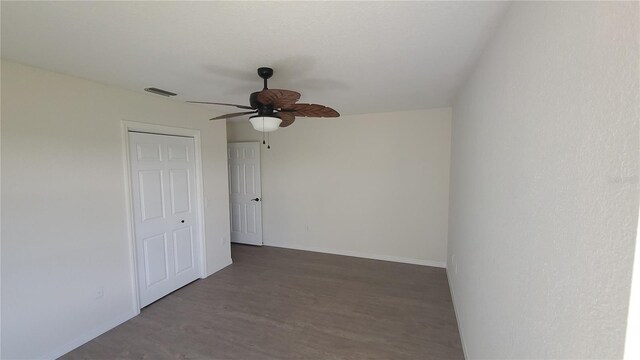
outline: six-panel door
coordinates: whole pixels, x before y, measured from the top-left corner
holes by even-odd
[[[232,242],[256,245],[262,245],[262,208],[260,162],[260,144],[256,142],[245,142],[243,143],[228,143],[228,150],[229,178],[230,201],[231,235]]]
[[[130,132],[129,137],[136,252],[136,256],[140,302],[143,307],[200,277],[200,242],[198,220],[196,209],[194,146],[194,138]]]

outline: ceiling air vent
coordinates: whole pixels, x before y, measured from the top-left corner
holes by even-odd
[[[176,96],[177,94],[164,90],[153,87],[149,87],[151,88],[145,88],[144,90],[148,92],[163,96],[169,97],[172,96]]]

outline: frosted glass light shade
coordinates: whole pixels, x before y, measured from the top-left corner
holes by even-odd
[[[254,116],[249,119],[255,130],[262,132],[271,132],[277,130],[282,120],[279,118],[271,116]]]

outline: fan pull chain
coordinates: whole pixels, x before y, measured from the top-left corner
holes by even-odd
[[[262,133],[263,137],[262,135],[263,139],[263,145],[265,145],[266,144],[265,139],[265,135],[264,130]],[[264,116],[262,119],[263,125],[262,123],[263,127],[263,131],[264,129]]]
[[[267,145],[267,149],[270,149],[271,148],[269,143],[270,143],[269,137],[269,133],[267,133],[267,143],[268,143]]]

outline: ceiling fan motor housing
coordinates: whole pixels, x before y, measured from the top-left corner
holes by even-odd
[[[273,114],[274,108],[273,104],[259,104],[258,111],[258,115],[272,116]]]

